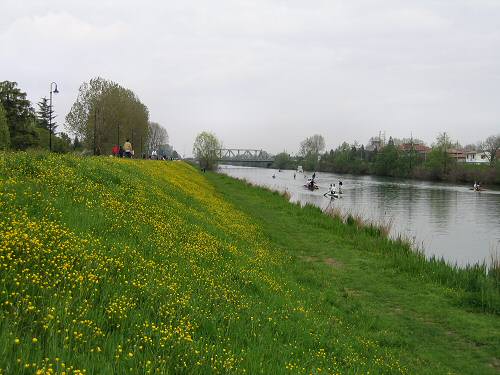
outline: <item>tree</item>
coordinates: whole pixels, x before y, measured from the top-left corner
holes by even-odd
[[[71,139],[68,134],[62,132],[53,138],[53,151],[59,153],[66,153],[70,151],[71,149]]]
[[[41,101],[37,103],[38,109],[36,113],[38,121],[38,125],[43,128],[50,131],[50,124],[52,124],[52,131],[54,135],[57,126],[54,120],[56,116],[55,116],[53,111],[50,107],[48,99],[45,96]]]
[[[487,151],[488,155],[491,165],[494,165],[496,158],[497,153],[500,149],[500,133],[499,135],[495,135],[489,136],[483,143],[482,141],[481,147],[483,151]]]
[[[441,133],[437,136],[436,141],[434,145],[433,144],[434,148],[439,148],[444,151],[446,151],[451,148],[453,144],[452,143],[451,139],[448,135],[447,132],[442,132],[444,133]]]
[[[11,132],[11,142],[12,148],[19,150],[25,150],[29,148],[38,146],[40,143],[40,139],[37,131],[37,127],[35,118],[34,117],[19,125],[18,125],[13,137]]]
[[[434,144],[433,149],[429,155],[427,165],[431,167],[432,172],[434,176],[440,178],[445,175],[449,173],[449,168],[453,160],[448,153],[449,149],[451,149],[453,145],[451,139],[446,132],[443,132],[438,135]],[[439,169],[441,169],[441,176],[437,176],[436,174]]]
[[[22,92],[17,86],[17,82],[4,81],[0,83],[0,103],[4,108],[10,135],[10,141],[12,148],[22,150],[36,145],[38,142],[37,134],[33,123],[35,118],[34,111],[29,101],[26,97],[26,93]]]
[[[478,147],[478,145],[472,144],[468,144],[464,146],[464,151],[468,152],[475,151],[479,148]],[[480,149],[482,147],[480,146],[479,146]]]
[[[301,142],[300,147],[299,154],[304,157],[309,154],[319,155],[325,148],[325,142],[323,136],[317,134],[307,138]]]
[[[0,103],[0,150],[5,150],[9,148],[10,144],[10,134],[5,111],[2,105]]]
[[[82,145],[79,139],[78,140],[78,136],[75,136],[75,137],[72,144],[73,148],[75,151],[78,150],[82,149],[83,146]]]
[[[378,153],[376,157],[374,166],[376,174],[386,176],[396,176],[400,174],[399,167],[400,167],[399,152],[397,148],[390,137],[389,143]]]
[[[300,146],[299,155],[303,157],[303,165],[306,170],[315,170],[318,166],[319,158],[320,154],[325,148],[325,142],[323,136],[317,134],[307,138],[301,142]]]
[[[216,165],[217,157],[217,150],[221,148],[221,144],[214,133],[204,131],[197,135],[193,147],[193,153],[198,161],[201,168],[214,169]]]
[[[277,154],[274,159],[274,167],[280,169],[284,169],[291,168],[293,165],[293,161],[289,154],[287,152],[283,152],[278,154]]]
[[[148,128],[148,132],[147,147],[150,153],[154,150],[158,151],[161,145],[167,144],[169,139],[168,134],[165,128],[164,128],[159,124],[155,122],[149,122]]]
[[[441,180],[448,172],[448,166],[452,163],[452,159],[447,152],[439,148],[434,147],[428,155],[425,163],[425,167],[430,171],[431,178]]]
[[[149,117],[149,112],[147,108],[131,90],[126,89],[114,82],[97,77],[88,83],[84,82],[80,87],[77,98],[66,118],[66,123],[71,132],[78,137],[90,149],[97,149],[110,151],[114,145],[123,143],[126,139],[130,139],[134,147],[140,151],[144,151],[144,145],[147,141]]]

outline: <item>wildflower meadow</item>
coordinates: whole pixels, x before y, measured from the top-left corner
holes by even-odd
[[[250,374],[307,373],[410,373],[415,362],[402,353],[401,345],[390,345],[367,334],[369,327],[361,330],[341,312],[330,297],[319,300],[314,279],[305,280],[289,272],[297,267],[297,259],[267,237],[256,219],[235,207],[196,169],[185,163],[99,157],[91,158],[43,153],[4,153],[0,161],[0,374],[167,374],[245,373]],[[356,316],[356,305],[349,305],[352,315]]]

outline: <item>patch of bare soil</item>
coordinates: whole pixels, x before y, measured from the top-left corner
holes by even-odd
[[[324,263],[333,267],[339,268],[343,266],[343,264],[339,261],[332,258],[325,258],[323,261]]]

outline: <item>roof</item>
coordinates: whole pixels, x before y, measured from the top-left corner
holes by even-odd
[[[488,153],[488,151],[479,150],[477,151],[470,151],[464,152],[467,154],[477,154]]]
[[[416,144],[406,143],[399,145],[399,147],[402,151],[410,151],[413,149],[418,152],[423,153],[428,152],[432,149],[430,147],[426,146],[423,144]]]

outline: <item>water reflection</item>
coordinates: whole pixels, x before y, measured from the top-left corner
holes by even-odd
[[[490,253],[494,248],[500,250],[500,191],[493,190],[477,193],[469,190],[468,186],[464,186],[414,181],[398,180],[365,176],[357,176],[317,173],[317,180],[320,190],[312,192],[304,188],[308,176],[299,173],[293,178],[294,171],[279,171],[270,169],[223,166],[221,171],[234,177],[243,178],[253,183],[276,190],[290,192],[292,201],[313,204],[324,209],[330,204],[339,208],[342,212],[360,215],[367,219],[382,222],[392,221],[391,236],[401,235],[414,240],[425,249],[426,254],[441,257],[452,263],[462,265],[475,262],[489,261]],[[343,194],[341,199],[331,201],[323,196],[332,182],[337,184],[339,180],[343,181]]]

